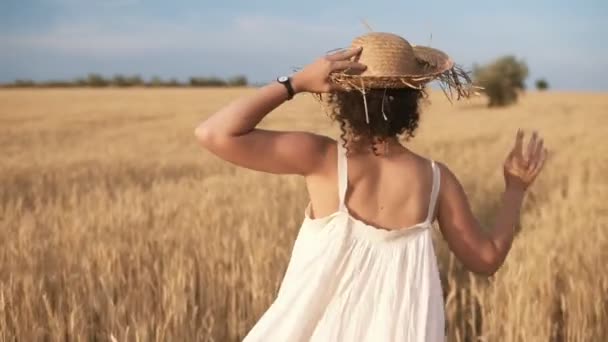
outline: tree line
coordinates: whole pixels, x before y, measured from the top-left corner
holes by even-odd
[[[123,75],[119,74],[112,77],[104,77],[103,75],[92,73],[85,77],[68,80],[37,81],[26,79],[19,79],[10,83],[2,84],[3,87],[23,88],[30,87],[240,87],[249,85],[248,79],[242,75],[238,75],[230,78],[208,77],[191,77],[186,81],[181,81],[175,78],[167,79],[163,79],[159,77],[153,77],[147,80],[144,79],[138,75]]]
[[[175,78],[167,79],[156,77],[145,80],[138,75],[129,76],[120,74],[107,78],[99,74],[92,73],[85,77],[67,81],[47,81],[17,80],[11,83],[0,85],[4,87],[126,87],[235,87],[248,86],[249,82],[245,76],[239,75],[228,78],[210,77],[191,77],[186,81],[181,81]],[[488,97],[488,105],[492,107],[510,105],[516,103],[519,94],[525,91],[525,81],[529,73],[528,67],[524,60],[517,59],[514,55],[507,55],[499,58],[483,66],[475,65],[473,69],[473,75],[474,83],[484,89],[480,90]],[[535,81],[536,88],[541,91],[549,89],[549,83],[542,78]]]

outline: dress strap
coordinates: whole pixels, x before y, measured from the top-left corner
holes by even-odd
[[[431,160],[432,172],[433,179],[431,193],[430,200],[427,217],[426,221],[430,223],[434,221],[434,217],[436,203],[440,187],[440,169],[436,164],[434,160]]]
[[[346,208],[345,201],[346,193],[348,185],[348,179],[346,151],[342,144],[341,138],[337,143],[337,172],[338,180],[339,202],[339,210],[341,211],[348,212],[348,209]]]

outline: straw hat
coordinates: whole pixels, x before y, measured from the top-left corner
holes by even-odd
[[[459,97],[469,97],[474,91],[470,78],[467,73],[455,65],[451,58],[445,53],[434,48],[412,45],[405,39],[395,34],[379,32],[371,32],[355,38],[352,42],[351,47],[363,47],[362,51],[354,60],[366,65],[367,69],[360,73],[347,70],[331,74],[330,77],[333,82],[347,89],[356,89],[363,92],[368,89],[407,88],[421,89],[430,81],[439,80],[443,90],[451,99],[454,89]]]

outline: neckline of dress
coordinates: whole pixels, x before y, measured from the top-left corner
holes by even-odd
[[[339,210],[339,209],[330,214],[317,218],[311,218],[309,215],[310,202],[306,208],[304,212],[304,217],[306,221],[313,222],[320,222],[328,220],[332,218],[341,214],[345,215],[348,219],[352,221],[359,226],[372,231],[376,234],[385,235],[398,235],[401,233],[409,231],[421,227],[427,227],[431,225],[428,218],[421,222],[408,226],[401,227],[392,229],[388,229],[369,224],[355,217],[347,211]]]

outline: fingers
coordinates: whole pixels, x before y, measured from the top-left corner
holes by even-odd
[[[521,129],[517,129],[515,144],[513,148],[514,155],[519,157],[523,157],[523,150],[522,152],[523,145],[523,141],[524,133]]]
[[[360,63],[347,60],[340,60],[342,61],[337,61],[332,63],[331,70],[332,72],[337,71],[346,70],[346,69],[360,72],[365,70],[366,69],[366,65]]]
[[[532,154],[532,158],[533,160],[537,160],[540,158],[543,148],[544,140],[541,138],[539,138],[535,148]]]
[[[535,178],[542,169],[544,165],[547,158],[548,152],[546,148],[543,148],[540,152],[537,160],[532,170],[532,174],[534,178]]]
[[[517,129],[515,144],[505,162],[505,177],[512,178],[521,181],[526,187],[530,186],[543,168],[548,157],[548,152],[544,145],[544,141],[539,135],[537,131],[534,131],[526,147],[525,156],[523,153],[523,145],[524,133],[521,129]]]
[[[547,149],[544,146],[544,140],[540,138],[537,132],[535,131],[529,143],[528,148],[527,157],[528,163],[528,173],[533,181],[542,169],[545,163],[548,153]]]
[[[347,60],[354,56],[358,55],[362,50],[362,47],[355,47],[357,48],[352,48],[343,50],[327,56],[327,59],[331,61],[338,61]]]
[[[537,146],[538,140],[538,135],[537,131],[533,131],[533,133],[528,143],[525,160],[529,163],[528,164],[532,163],[533,159],[534,156],[533,156]]]

